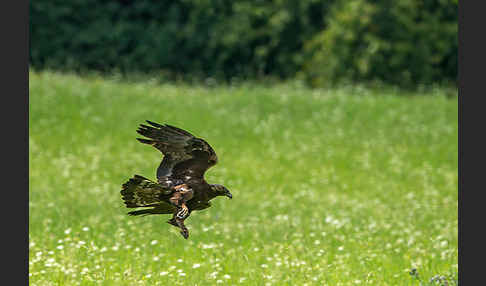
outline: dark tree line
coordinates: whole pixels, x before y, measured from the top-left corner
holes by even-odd
[[[39,0],[30,2],[30,65],[38,69],[47,68],[65,70],[134,73],[162,73],[172,76],[210,77],[227,80],[234,78],[250,79],[268,76],[284,79],[298,77],[305,79],[313,87],[349,81],[378,81],[403,86],[457,81],[457,1],[451,0],[332,0],[328,1],[302,0],[247,1],[211,0],[162,1],[158,0],[69,0]]]

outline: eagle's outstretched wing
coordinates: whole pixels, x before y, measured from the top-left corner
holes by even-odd
[[[163,125],[146,120],[151,126],[142,124],[136,132],[150,139],[145,139],[137,138],[140,142],[154,146],[164,154],[164,158],[157,170],[157,177],[159,181],[163,178],[169,176],[176,179],[186,180],[190,178],[203,178],[205,171],[217,163],[218,159],[216,154],[211,146],[204,139],[197,138],[188,132],[179,128],[167,124]]]

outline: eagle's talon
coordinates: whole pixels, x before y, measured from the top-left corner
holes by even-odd
[[[182,236],[186,239],[188,238],[189,234],[188,230],[186,229],[185,229],[180,232]]]

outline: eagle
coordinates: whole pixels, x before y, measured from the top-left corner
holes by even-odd
[[[189,236],[189,232],[184,223],[192,212],[210,208],[212,199],[219,196],[225,196],[231,199],[233,194],[221,184],[208,184],[204,178],[204,174],[208,169],[217,164],[218,158],[214,150],[205,140],[196,137],[184,130],[167,124],[160,124],[145,120],[150,125],[140,124],[137,133],[147,138],[136,138],[139,142],[153,146],[163,154],[163,158],[156,172],[157,183],[140,175],[135,175],[122,185],[121,196],[127,208],[135,208],[144,207],[145,209],[131,211],[127,214],[134,216],[141,215],[172,214],[172,218],[166,222],[179,228],[181,234],[186,240]]]

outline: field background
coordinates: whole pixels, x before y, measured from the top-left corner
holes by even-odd
[[[48,72],[31,72],[29,84],[29,273],[30,285],[402,285],[419,285],[419,279],[427,283],[438,275],[457,279],[458,115],[457,97],[448,98],[442,89],[406,94],[394,89],[373,90],[357,87],[326,90],[310,90],[296,83],[266,86],[247,83],[234,86],[192,86],[185,84],[159,84],[149,80],[130,83],[93,76],[83,78]],[[155,171],[161,159],[159,151],[136,142],[136,127],[146,119],[175,125],[207,140],[218,153],[220,163],[205,174],[208,182],[225,184],[232,192],[234,199],[216,198],[209,209],[192,215],[187,221],[191,237],[185,241],[175,228],[165,223],[169,216],[129,217],[120,197],[120,185],[135,173],[155,179]],[[408,273],[414,268],[418,271],[418,279]]]

